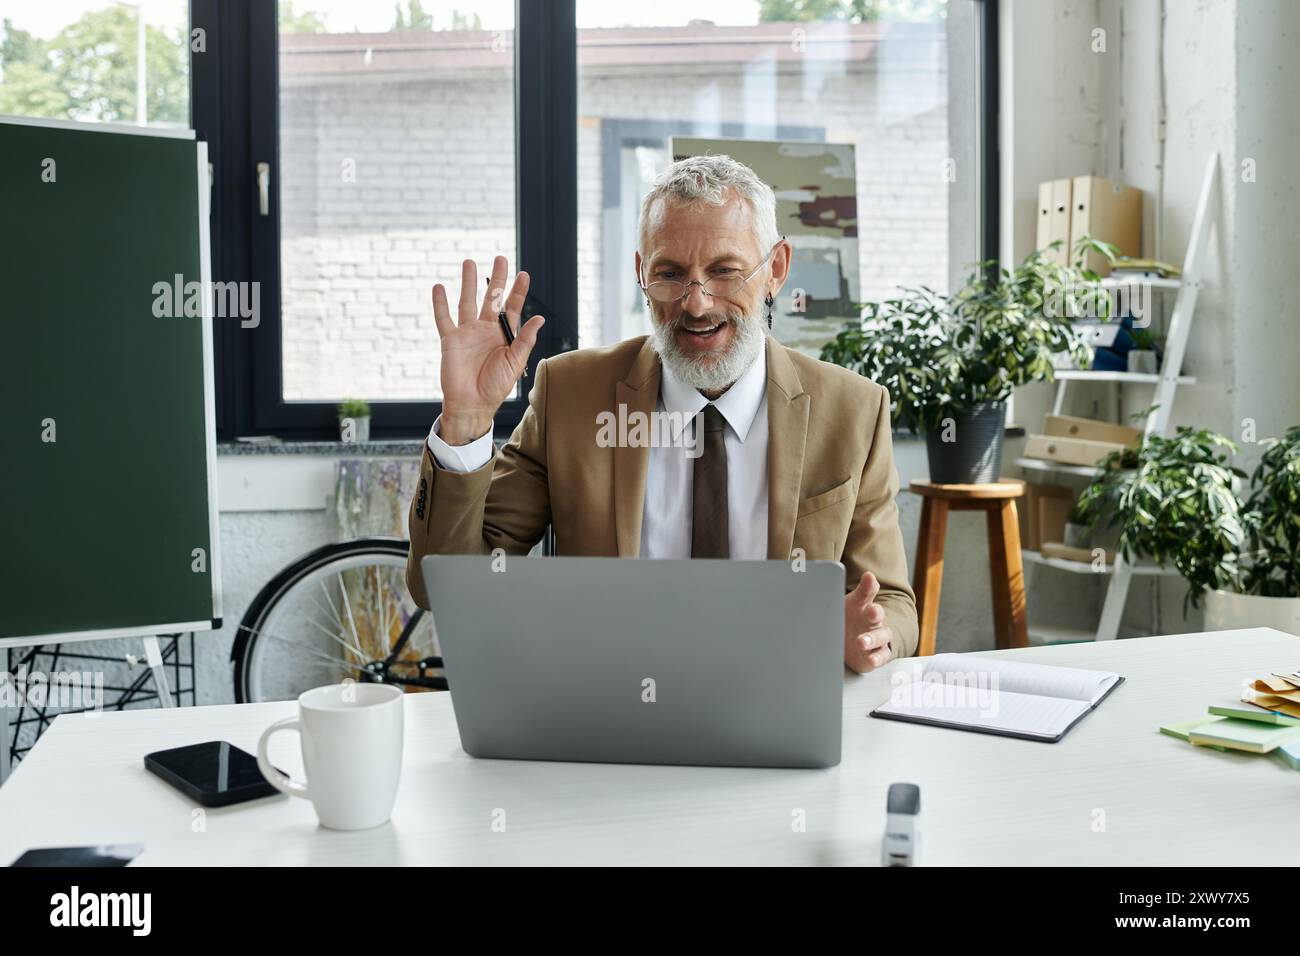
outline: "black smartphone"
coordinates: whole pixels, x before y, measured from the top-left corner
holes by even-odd
[[[143,845],[139,843],[92,846],[52,848],[40,848],[27,851],[9,866],[13,867],[124,867],[143,851]]]
[[[280,793],[263,776],[258,766],[256,757],[225,741],[211,741],[150,753],[144,757],[145,767],[203,806],[218,807],[274,795]]]

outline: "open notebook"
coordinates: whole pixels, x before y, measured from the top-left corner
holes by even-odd
[[[917,681],[895,687],[890,699],[872,712],[870,716],[1049,742],[1058,742],[1073,725],[1098,705],[1124,678],[1115,673],[1017,662],[966,654],[940,654],[927,659]]]

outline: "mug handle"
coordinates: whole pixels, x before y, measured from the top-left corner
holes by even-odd
[[[310,799],[308,784],[299,784],[271,765],[268,755],[268,744],[270,739],[276,732],[284,730],[293,730],[301,734],[300,719],[296,717],[289,717],[275,722],[263,731],[258,743],[257,758],[259,769],[268,782],[277,789],[286,794]]]

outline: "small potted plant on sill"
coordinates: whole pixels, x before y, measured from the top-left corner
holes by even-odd
[[[1075,266],[1048,261],[1041,250],[1031,253],[1016,269],[994,271],[992,263],[980,263],[957,294],[944,296],[927,287],[902,289],[898,298],[864,304],[861,322],[844,330],[821,350],[821,359],[850,368],[889,389],[894,423],[926,436],[931,481],[946,483],[978,483],[996,481],[1000,473],[1007,398],[1017,386],[1054,379],[1054,356],[1066,355],[1075,367],[1086,367],[1091,351],[1073,325],[1075,317],[1111,318],[1112,302],[1093,272],[1082,267],[1083,256],[1091,249],[1113,259],[1116,249],[1110,245],[1084,236],[1077,244]]]
[[[367,402],[361,399],[346,399],[337,406],[341,441],[345,443],[361,443],[369,440],[370,418],[371,410]]]
[[[1207,631],[1264,625],[1300,635],[1300,426],[1293,426],[1282,439],[1265,439],[1262,458],[1246,485],[1244,472],[1229,463],[1238,446],[1225,436],[1203,429],[1180,428],[1174,437],[1151,436],[1137,455],[1136,469],[1105,468],[1081,495],[1080,511],[1094,521],[1105,513],[1119,530],[1119,549],[1128,561],[1143,557],[1176,569],[1189,585],[1184,608],[1204,606]]]

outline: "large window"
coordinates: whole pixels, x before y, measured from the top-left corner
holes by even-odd
[[[647,186],[670,160],[673,138],[779,141],[803,150],[832,149],[843,187],[820,182],[783,184],[783,198],[810,229],[795,239],[797,279],[815,295],[823,324],[854,314],[855,304],[913,283],[948,289],[952,276],[994,248],[971,201],[995,175],[982,148],[994,140],[978,109],[995,87],[987,84],[990,3],[979,0],[726,0],[633,4],[624,0],[407,0],[384,4],[361,0],[192,0],[193,21],[219,56],[192,55],[194,126],[210,144],[214,168],[213,268],[218,279],[259,283],[261,308],[257,326],[218,322],[219,428],[224,437],[265,433],[300,438],[336,435],[335,404],[346,397],[371,401],[375,437],[422,436],[439,410],[439,350],[428,297],[432,282],[459,285],[459,261],[473,257],[484,275],[497,252],[534,277],[527,311],[548,317],[532,362],[574,347],[613,342],[648,329],[632,275],[636,214]],[[499,415],[498,431],[513,428],[525,405],[522,389]],[[788,293],[777,308],[794,315]],[[815,335],[795,343],[814,350]]]
[[[372,3],[319,4],[324,12],[300,13],[282,3],[279,27],[280,302],[284,401],[333,401],[352,396],[375,401],[437,401],[440,353],[428,294],[433,280],[458,286],[462,259],[473,258],[486,276],[497,253],[516,264],[513,3],[459,1],[454,9],[438,4],[390,7]]]
[[[770,182],[777,190],[782,233],[793,231],[794,271],[776,306],[778,338],[813,351],[835,323],[798,310],[809,297],[839,301],[826,309],[836,318],[855,313],[853,303],[886,296],[902,284],[947,289],[950,270],[949,210],[955,172],[973,169],[975,123],[949,125],[950,60],[969,65],[977,38],[970,0],[827,0],[815,3],[763,0],[709,3],[578,0],[580,219],[580,340],[583,345],[603,344],[649,331],[649,314],[634,283],[632,264],[640,199],[670,161],[670,136],[721,141],[715,151],[737,152],[726,140],[764,140],[854,147],[825,153],[790,169],[796,181]],[[951,244],[964,267],[981,257],[976,235],[970,230]],[[822,228],[816,217],[836,208],[839,229]],[[837,170],[811,184],[799,178],[833,163]]]
[[[438,280],[458,289],[462,259],[475,259],[485,278],[497,253],[533,276],[527,310],[549,319],[532,362],[576,343],[576,168],[572,160],[574,129],[572,2],[515,4],[509,0],[377,3],[364,0],[193,0],[194,23],[208,33],[221,58],[194,58],[194,127],[214,147],[214,273],[219,279],[255,283],[261,308],[258,323],[217,323],[218,427],[224,438],[258,433],[300,438],[337,436],[336,404],[347,397],[370,401],[374,438],[424,435],[439,410],[439,342],[431,312],[430,288]],[[498,416],[498,429],[510,430],[526,406],[522,389]],[[529,163],[516,161],[526,142]]]

